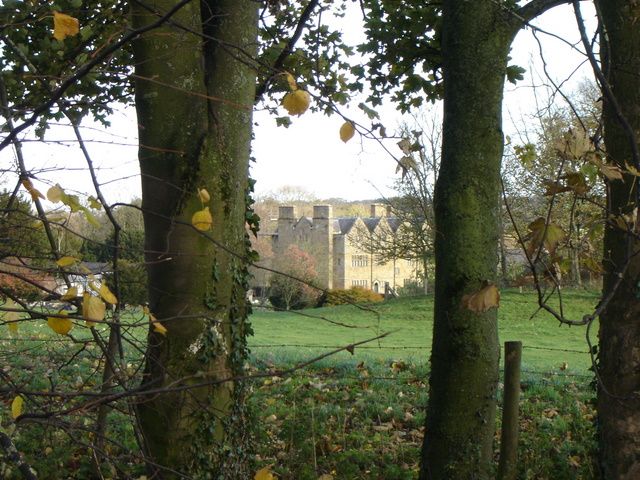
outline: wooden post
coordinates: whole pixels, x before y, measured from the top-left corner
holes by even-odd
[[[515,480],[517,471],[517,453],[519,429],[520,370],[522,350],[522,343],[518,341],[505,342],[504,384],[503,407],[500,455],[497,480]]]

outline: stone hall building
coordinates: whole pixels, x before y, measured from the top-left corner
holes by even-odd
[[[408,281],[414,281],[416,277],[416,266],[414,262],[400,258],[382,261],[376,253],[376,248],[383,248],[381,239],[395,234],[401,226],[398,219],[387,216],[387,207],[374,203],[370,208],[370,217],[333,217],[331,205],[317,205],[313,207],[313,217],[297,216],[295,206],[280,206],[276,231],[272,233],[260,233],[258,240],[269,245],[271,252],[270,258],[263,258],[258,264],[268,267],[273,266],[273,259],[278,257],[291,245],[295,245],[310,254],[315,260],[318,286],[329,289],[346,289],[357,286],[384,294],[386,287],[393,289],[404,286]],[[258,292],[267,287],[272,273],[264,270],[254,269],[253,287]]]

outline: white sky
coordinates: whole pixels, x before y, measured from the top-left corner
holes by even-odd
[[[252,168],[252,176],[257,180],[256,193],[263,194],[283,186],[300,186],[320,198],[339,197],[351,200],[375,198],[390,193],[389,187],[394,181],[396,164],[374,141],[361,139],[358,134],[346,145],[339,139],[338,132],[342,119],[338,116],[327,117],[309,112],[293,119],[293,123],[288,129],[275,126],[275,120],[265,112],[257,112],[254,119],[258,125],[255,130],[254,155],[258,160]],[[136,121],[133,109],[115,113],[108,133],[100,127],[82,130],[87,139],[101,139],[102,143],[91,141],[88,146],[109,202],[126,201],[140,195],[136,140]],[[67,190],[76,190],[89,195],[93,194],[83,159],[73,141],[69,144],[26,142],[24,148],[28,169],[49,171],[37,176],[53,183],[58,182]],[[518,35],[512,50],[513,62],[528,69],[524,80],[515,87],[509,83],[505,96],[505,132],[510,135],[514,131],[510,118],[520,121],[525,120],[536,111],[532,85],[550,84],[544,78],[537,45],[530,31],[526,30]],[[565,81],[584,59],[564,43],[547,35],[539,34],[543,41],[547,68],[557,84]],[[572,8],[563,5],[539,18],[535,24],[568,40],[581,48]],[[379,112],[388,132],[392,133],[403,119],[389,102]],[[72,141],[73,135],[71,128],[57,127],[46,138]],[[563,88],[568,93],[581,79],[592,76],[587,64]],[[367,125],[371,122],[356,108],[344,111],[348,116]],[[589,2],[583,6],[583,15],[593,23],[593,11]],[[345,27],[345,36],[355,41],[361,32]],[[5,167],[13,154],[7,149],[0,154],[0,159]],[[3,188],[12,188],[15,178],[0,178]],[[401,152],[391,140],[388,148],[397,155]],[[538,98],[546,98],[549,93],[538,89]],[[44,192],[49,186],[41,183],[35,185]]]

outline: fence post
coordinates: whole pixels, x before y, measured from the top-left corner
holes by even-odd
[[[522,350],[522,342],[518,341],[505,342],[504,383],[503,408],[500,454],[497,480],[515,480],[517,471],[517,451],[519,431],[519,407],[520,385],[520,370]]]

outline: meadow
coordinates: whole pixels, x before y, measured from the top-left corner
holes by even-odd
[[[417,476],[427,394],[433,303],[431,296],[399,299],[362,307],[340,306],[294,312],[255,311],[250,318],[255,333],[249,343],[252,352],[249,367],[251,373],[288,369],[337,348],[391,332],[387,337],[332,355],[286,376],[271,376],[250,381],[249,390],[255,469],[268,466],[279,479],[413,479]],[[500,341],[517,340],[524,342],[519,477],[523,479],[598,479],[593,460],[595,444],[593,400],[594,388],[584,328],[560,326],[557,321],[539,310],[532,292],[505,291],[499,308]],[[100,363],[90,343],[72,343],[50,331],[44,322],[28,322],[17,337],[10,337],[5,326],[0,327],[0,357],[3,371],[22,387],[95,389],[100,380]],[[64,428],[43,423],[24,423],[15,429],[9,413],[10,395],[1,395],[0,425],[40,473],[40,478],[89,478],[90,466],[88,448],[91,419],[81,410],[65,419]],[[118,440],[106,446],[117,463],[104,478],[138,478],[144,474],[143,462],[130,452],[135,451],[133,431],[122,404],[113,411],[109,428]],[[565,314],[575,319],[591,311],[597,301],[596,293],[571,291],[563,294]],[[0,478],[21,478],[0,454]],[[136,381],[136,350],[129,350],[132,382]],[[132,338],[144,339],[144,327],[128,332]],[[73,331],[76,341],[89,339],[81,330]],[[495,437],[499,438],[500,420],[498,416]],[[496,461],[499,448],[496,440]]]

